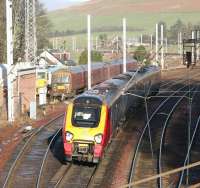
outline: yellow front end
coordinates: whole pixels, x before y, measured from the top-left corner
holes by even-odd
[[[36,93],[39,94],[39,89],[42,88],[46,88],[48,84],[48,82],[47,78],[48,80],[47,71],[46,69],[44,70],[37,70],[37,74],[36,85]]]
[[[38,79],[36,83],[36,87],[39,88],[43,88],[47,86],[47,80],[45,79]]]
[[[39,93],[39,89],[42,88],[46,88],[47,86],[47,80],[45,79],[38,79],[36,82],[36,92],[37,96]]]
[[[92,162],[98,162],[102,155],[106,139],[105,133],[106,117],[107,109],[105,105],[101,106],[99,122],[97,126],[93,128],[81,127],[77,127],[72,123],[73,109],[73,104],[69,104],[68,106],[67,115],[63,132],[64,141],[64,145],[65,155],[67,160],[72,160],[72,158],[77,158],[75,159],[82,160]],[[71,134],[71,139],[66,137],[68,136],[70,137]]]

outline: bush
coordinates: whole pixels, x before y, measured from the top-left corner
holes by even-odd
[[[137,47],[137,48],[134,53],[134,57],[137,61],[142,62],[146,59],[147,55],[147,52],[144,46],[140,45],[142,46]]]
[[[103,61],[103,57],[101,53],[96,51],[92,51],[91,54],[91,58],[92,62],[102,62]],[[88,54],[87,50],[84,50],[81,54],[79,58],[79,64],[83,64],[81,65],[86,64],[87,64],[88,60]]]
[[[135,50],[134,55],[133,57],[139,62],[144,64],[145,65],[149,65],[151,63],[149,59],[149,55],[147,51],[144,46],[140,45],[142,46],[140,46]]]

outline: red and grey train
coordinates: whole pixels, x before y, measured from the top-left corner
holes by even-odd
[[[137,108],[142,99],[136,96],[149,96],[154,94],[159,91],[160,69],[154,66],[149,66],[143,68],[136,72],[134,71],[116,76],[98,85],[78,96],[68,105],[63,130],[64,153],[67,161],[77,160],[82,161],[86,161],[96,163],[102,158],[105,148],[111,140],[113,134],[117,127],[119,127],[119,122],[125,119],[127,112],[130,108]],[[124,88],[128,88],[124,94]]]

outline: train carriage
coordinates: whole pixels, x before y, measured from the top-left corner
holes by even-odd
[[[75,66],[71,67],[63,68],[54,72],[52,75],[52,88],[50,94],[51,96],[56,97],[62,97],[60,96],[69,97],[73,96],[78,93],[79,93],[84,90],[87,86],[87,65],[78,65],[80,66]],[[123,69],[122,64],[122,60],[117,60],[119,61],[114,61],[110,63],[93,63],[91,68],[92,74],[92,85],[95,85],[104,81],[112,77],[121,73]],[[137,68],[137,64],[135,60],[128,60],[127,64],[128,70],[132,69]]]
[[[112,135],[122,121],[124,121],[128,110],[134,107],[135,109],[141,100],[141,98],[136,95],[145,96],[149,96],[153,94],[153,92],[158,91],[159,87],[160,72],[159,68],[151,66],[151,67],[144,68],[137,72],[130,72],[116,76],[96,86],[90,90],[75,98],[72,103],[69,104],[63,130],[63,139],[65,156],[67,161],[76,160],[81,160],[96,163],[102,158],[105,148],[111,140]],[[127,90],[123,91],[126,86]]]

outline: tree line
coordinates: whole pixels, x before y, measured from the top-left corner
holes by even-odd
[[[191,36],[191,31],[194,30],[199,30],[200,28],[200,23],[194,24],[190,23],[190,22],[186,24],[182,20],[178,19],[175,23],[168,28],[167,23],[163,21],[160,21],[158,24],[160,29],[160,27],[162,23],[164,26],[164,35],[168,38],[168,42],[172,44],[177,43],[177,37],[179,32],[182,32],[183,36],[183,37],[187,38]],[[51,32],[48,33],[49,38],[54,37],[61,37],[75,35],[80,34],[84,34],[88,31],[86,29],[78,30],[69,30],[71,29],[64,31],[58,31],[58,30]],[[120,32],[122,31],[122,27],[114,26],[105,26],[107,27],[95,28],[94,27],[93,32]],[[145,32],[143,31],[145,30],[132,27],[127,27],[127,31],[132,32]],[[144,34],[143,37],[143,42],[150,42],[150,35],[148,34]],[[153,39],[154,41],[155,39],[155,34],[154,32]],[[160,35],[160,30],[159,31],[159,37]]]
[[[178,33],[182,32],[182,38],[188,39],[191,38],[192,32],[192,31],[196,30],[200,30],[200,22],[195,24],[190,23],[192,22],[186,23],[185,24],[182,20],[178,19],[174,24],[169,27],[168,27],[166,22],[162,21],[159,22],[158,25],[159,30],[158,35],[161,36],[161,32],[160,28],[162,28],[159,26],[163,25],[164,32],[164,36],[168,39],[168,43],[171,44],[177,44],[178,40]],[[149,43],[150,41],[150,35],[143,35],[143,42],[145,43]],[[153,39],[155,42],[155,34],[154,32]]]
[[[70,29],[65,31],[61,31],[55,30],[57,31],[51,32],[49,33],[49,37],[59,37],[75,35],[80,34],[85,34],[87,31],[87,29],[77,30],[70,30]],[[93,32],[121,32],[123,28],[120,26],[121,27],[115,26],[106,26],[104,27],[98,27],[93,29]],[[131,27],[127,27],[127,30],[131,32],[141,32],[145,30],[137,28]]]

